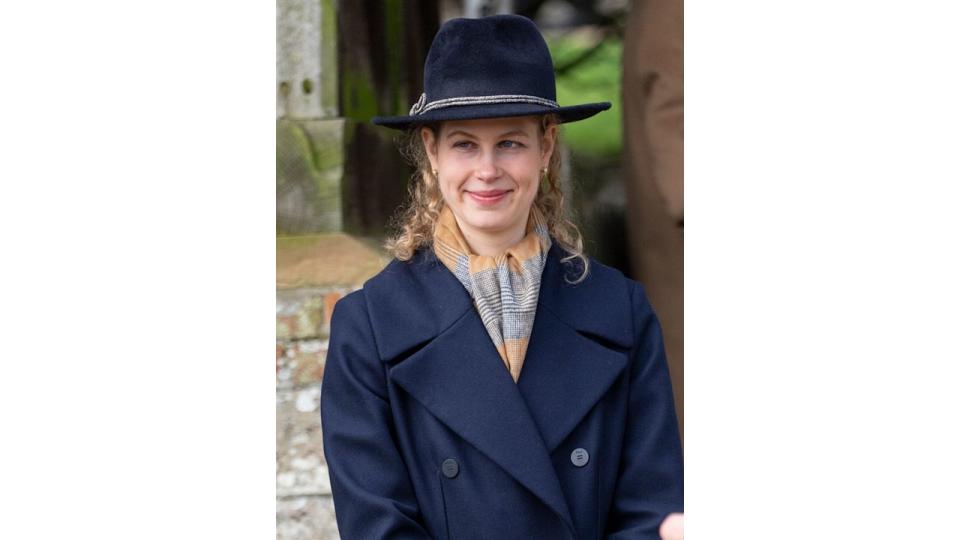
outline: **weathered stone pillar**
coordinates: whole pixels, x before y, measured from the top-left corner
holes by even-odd
[[[277,0],[277,233],[292,234],[341,230],[343,224],[341,194],[343,170],[343,121],[339,114],[337,55],[336,4],[335,0]]]

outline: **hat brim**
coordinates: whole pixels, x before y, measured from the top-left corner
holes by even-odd
[[[611,102],[601,102],[555,108],[529,103],[512,103],[469,105],[450,107],[429,111],[425,113],[413,116],[403,116],[373,117],[371,121],[375,124],[395,129],[406,129],[413,125],[453,120],[462,120],[556,114],[562,123],[572,122],[588,118],[611,107]]]

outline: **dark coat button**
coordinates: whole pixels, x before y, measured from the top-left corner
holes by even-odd
[[[459,472],[459,466],[457,461],[452,458],[448,458],[442,462],[441,469],[443,474],[448,478],[453,478],[457,476]]]
[[[583,467],[588,463],[589,459],[589,455],[587,451],[583,448],[576,448],[571,454],[571,462],[577,467]]]

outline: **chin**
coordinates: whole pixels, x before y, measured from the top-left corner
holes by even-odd
[[[487,216],[479,215],[468,216],[468,224],[475,229],[490,232],[494,232],[506,228],[508,221],[505,217],[492,215]]]

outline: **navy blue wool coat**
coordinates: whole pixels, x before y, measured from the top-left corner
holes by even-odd
[[[394,261],[357,291],[336,303],[321,395],[323,440],[339,531],[344,540],[383,539],[658,539],[658,526],[668,513],[683,511],[681,447],[659,324],[640,284],[592,260],[588,279],[576,286],[564,281],[571,265],[559,261],[564,254],[555,244],[548,254],[529,346],[518,383],[510,377],[463,285],[426,249],[407,262]]]

